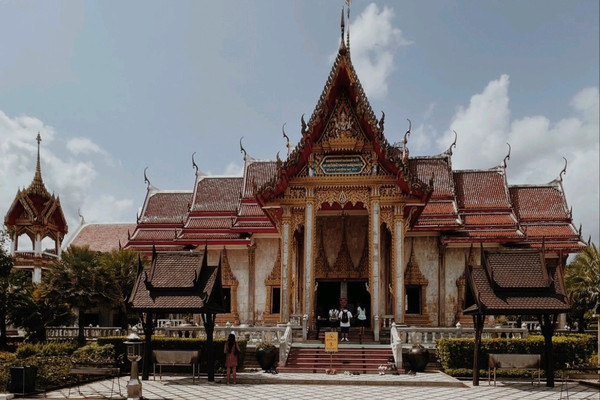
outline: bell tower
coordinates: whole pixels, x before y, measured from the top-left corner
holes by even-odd
[[[15,257],[15,267],[31,272],[33,281],[37,283],[41,282],[42,271],[49,263],[60,258],[61,254],[61,244],[68,231],[68,227],[61,207],[59,197],[49,193],[45,186],[42,178],[40,162],[40,147],[41,137],[39,132],[36,139],[38,144],[36,170],[32,181],[28,188],[18,190],[14,200],[5,217],[4,222],[11,239],[10,254]]]

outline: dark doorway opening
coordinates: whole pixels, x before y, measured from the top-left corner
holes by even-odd
[[[332,308],[339,308],[340,290],[340,281],[318,281],[318,287],[317,292],[316,311],[317,317],[328,318],[328,311]]]
[[[348,308],[355,317],[356,315],[356,310],[359,305],[361,305],[365,308],[367,317],[367,326],[370,326],[369,322],[371,317],[370,312],[370,294],[367,292],[365,284],[367,282],[362,280],[360,281],[351,281],[347,282]]]

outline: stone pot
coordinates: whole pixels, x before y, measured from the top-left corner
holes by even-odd
[[[275,346],[271,345],[264,346],[256,347],[256,358],[261,368],[265,371],[270,371],[274,369],[278,360],[279,352]]]
[[[413,344],[412,348],[408,351],[408,360],[411,366],[411,369],[416,372],[423,372],[429,360],[429,352],[426,348],[419,344]]]

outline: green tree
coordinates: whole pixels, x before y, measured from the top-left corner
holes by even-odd
[[[7,314],[12,295],[15,290],[11,278],[11,273],[14,263],[13,257],[9,255],[5,248],[8,236],[3,229],[0,233],[0,348],[6,348],[7,340]]]
[[[571,312],[572,317],[578,322],[579,331],[582,333],[586,326],[586,312],[588,315],[599,300],[600,302],[600,258],[597,246],[590,242],[581,253],[577,254],[574,260],[567,265],[565,277],[565,281],[569,297],[573,304],[573,308]]]
[[[118,309],[118,318],[119,324],[122,328],[127,329],[129,322],[126,305],[126,300],[132,291],[133,285],[137,275],[138,261],[138,253],[130,249],[119,249],[101,255],[100,260],[101,264],[109,271],[113,283],[114,295],[112,306]]]
[[[90,250],[88,246],[81,247],[71,246],[62,254],[62,259],[53,263],[43,277],[42,285],[39,293],[44,297],[59,303],[66,303],[73,309],[77,309],[77,318],[79,330],[78,335],[78,344],[85,345],[84,326],[84,317],[87,310],[99,305],[111,305],[116,295],[110,272],[100,261],[100,256],[97,252]]]
[[[46,340],[46,327],[51,326],[63,326],[73,324],[75,317],[68,305],[55,299],[51,299],[40,295],[39,285],[34,284],[29,276],[27,276],[27,281],[22,284],[23,294],[24,295],[14,298],[8,313],[9,321],[15,326],[23,328],[27,331],[27,340],[40,342]]]

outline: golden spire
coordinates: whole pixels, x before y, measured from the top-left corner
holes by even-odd
[[[36,171],[32,182],[27,190],[27,193],[42,196],[49,196],[49,194],[45,187],[43,182],[41,173],[40,152],[40,147],[41,137],[39,131],[36,140],[38,144],[37,157]]]

